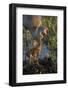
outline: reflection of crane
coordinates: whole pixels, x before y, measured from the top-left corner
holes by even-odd
[[[48,33],[48,28],[46,26],[42,26],[42,23],[41,18],[43,17],[39,16],[25,15],[23,17],[23,24],[26,29],[30,31],[33,38],[34,39],[33,44],[33,48],[30,48],[30,49],[27,53],[26,55],[29,57],[30,62],[37,61],[38,59],[38,55],[40,54],[42,47],[42,41],[43,37],[47,35]]]

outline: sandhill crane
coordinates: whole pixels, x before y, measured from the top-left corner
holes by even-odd
[[[42,49],[42,42],[43,44],[42,40],[44,37],[44,36],[48,35],[48,29],[49,28],[45,27],[42,26],[38,28],[37,36],[33,36],[35,37],[33,43],[33,48],[29,48],[31,49],[29,50],[27,56],[29,57],[30,63],[33,62],[37,62],[38,64],[38,57]]]

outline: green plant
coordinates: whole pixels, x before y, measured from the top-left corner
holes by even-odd
[[[49,34],[47,38],[46,39],[48,43],[48,46],[50,50],[50,56],[54,62],[57,58],[57,17],[55,16],[44,16],[42,20],[42,24],[47,26],[49,30]]]

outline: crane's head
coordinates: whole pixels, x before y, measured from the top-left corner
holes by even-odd
[[[48,35],[48,31],[49,32],[47,27],[45,27],[43,31],[44,36],[45,35]]]
[[[49,33],[48,27],[44,26],[40,26],[38,29],[38,33],[43,39],[44,36],[48,36],[48,31]]]

